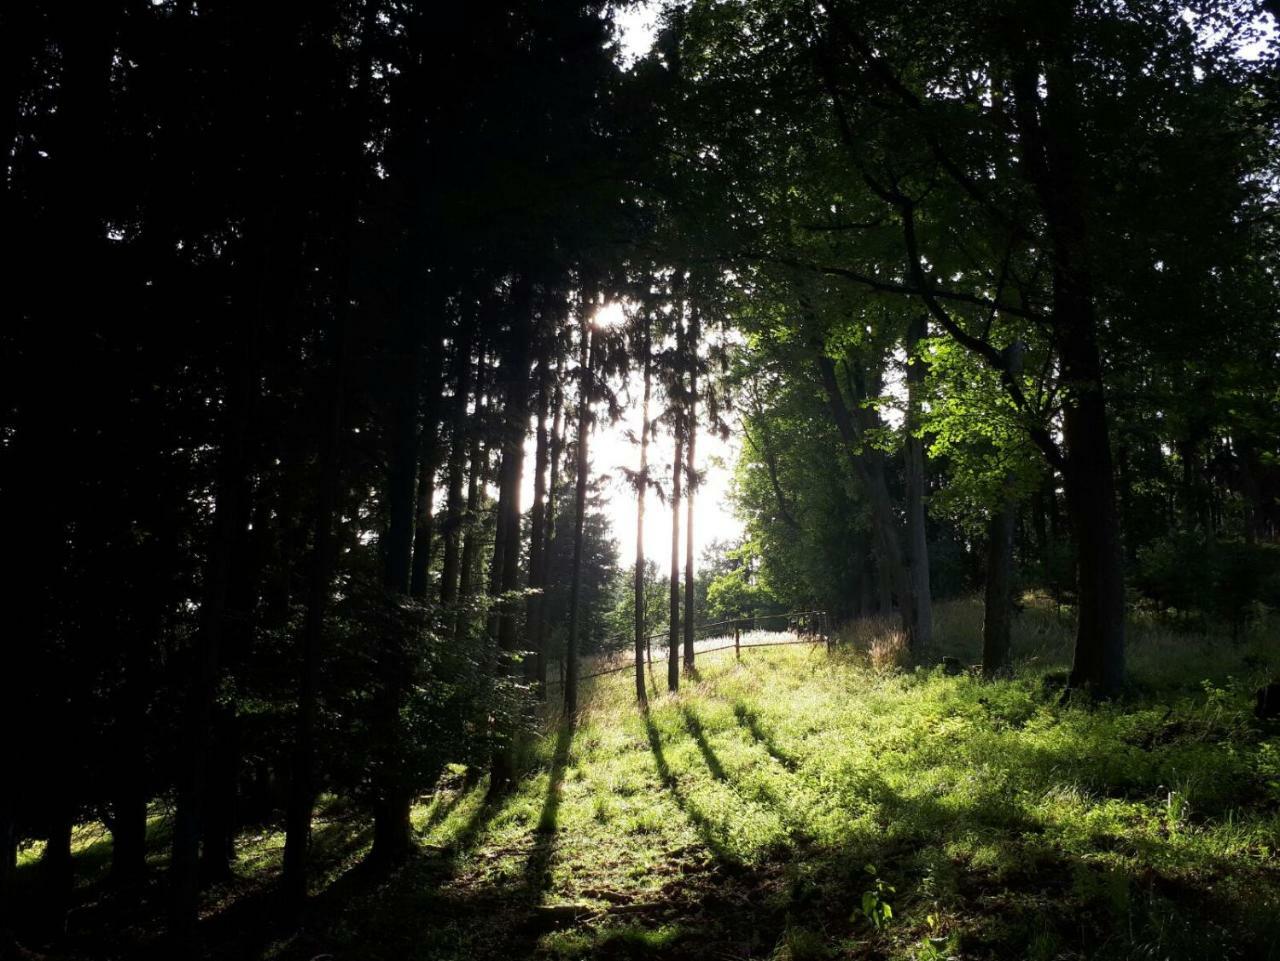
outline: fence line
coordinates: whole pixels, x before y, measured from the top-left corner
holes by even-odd
[[[821,617],[820,631],[815,631],[813,637],[787,641],[740,644],[740,630],[735,629],[733,642],[713,648],[697,651],[696,655],[708,655],[731,649],[739,651],[743,649],[796,645],[800,644],[811,645],[819,643],[830,644],[829,621],[827,611],[804,611],[750,618],[740,618],[704,625],[699,630],[704,632],[713,628],[779,618]],[[618,666],[580,676],[579,682],[635,669],[636,665],[633,659]],[[641,664],[651,669],[654,663],[663,663],[665,659],[655,661],[650,650],[646,650],[646,655]],[[644,637],[646,641],[670,636],[668,631]],[[564,683],[560,677],[548,679],[547,686]],[[624,649],[618,653],[635,653]],[[563,671],[563,658],[559,662]],[[710,639],[704,635],[704,640]]]

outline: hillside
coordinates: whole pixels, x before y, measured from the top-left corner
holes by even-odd
[[[712,655],[677,698],[655,693],[648,717],[636,712],[626,672],[591,682],[579,722],[572,734],[550,717],[525,759],[527,775],[510,798],[487,805],[485,782],[466,786],[460,773],[413,811],[421,853],[391,878],[373,875],[359,862],[370,840],[364,819],[330,807],[318,829],[317,846],[327,862],[302,932],[280,942],[267,894],[279,868],[280,834],[242,839],[241,877],[216,899],[209,936],[219,957],[375,959],[646,957],[679,958],[1271,958],[1280,942],[1280,737],[1252,717],[1252,690],[1276,666],[1274,644],[1209,645],[1204,638],[1134,627],[1134,692],[1116,705],[1062,704],[1050,677],[1070,634],[1051,611],[1031,608],[1019,617],[1017,677],[994,685],[928,668],[904,672],[870,663],[867,648],[883,653],[884,637],[865,625],[829,655],[820,645]],[[972,660],[978,605],[963,601],[940,608],[938,637],[963,660]]]

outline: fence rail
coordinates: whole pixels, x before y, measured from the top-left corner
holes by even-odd
[[[696,630],[703,632],[702,641],[729,634],[707,635],[706,631],[733,626],[733,642],[715,647],[696,651],[694,655],[708,655],[733,649],[739,652],[744,649],[782,646],[824,644],[831,645],[831,626],[829,614],[825,611],[804,611],[729,620],[703,625]],[[761,622],[784,619],[789,626],[804,619],[804,627],[794,633],[806,633],[812,635],[794,640],[741,643],[742,624],[751,624],[750,630],[764,631],[755,625]],[[635,660],[628,660],[620,665],[579,676],[579,682],[635,669]],[[669,631],[644,636],[646,644],[645,667],[651,669],[654,663],[664,663],[666,659],[655,659],[646,642],[669,637]],[[560,677],[549,679],[546,685],[563,684],[564,660],[560,659]],[[616,642],[630,639],[621,637],[609,639]],[[624,648],[617,655],[634,653]]]

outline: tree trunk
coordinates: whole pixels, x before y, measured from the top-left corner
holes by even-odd
[[[463,488],[469,449],[469,439],[479,432],[475,425],[468,431],[469,411],[474,369],[472,361],[473,326],[463,321],[461,340],[455,345],[454,368],[454,381],[455,387],[450,434],[450,450],[447,472],[446,517],[443,527],[444,544],[439,595],[442,608],[449,609],[457,599],[462,535],[466,505]]]
[[[183,719],[183,733],[169,878],[172,901],[169,933],[180,946],[193,944],[198,913],[200,845],[205,833],[215,694],[227,607],[233,552],[248,511],[246,473],[248,464],[247,436],[257,398],[259,329],[262,318],[252,313],[246,319],[238,373],[229,395],[219,461],[212,532],[205,572],[200,616]]]
[[[651,392],[651,318],[646,304],[643,325],[642,346],[643,392],[640,440],[640,466],[637,481],[637,506],[636,551],[634,579],[634,642],[635,682],[638,704],[647,707],[647,694],[645,680],[646,642],[647,637],[644,542],[644,520],[649,471],[648,462],[649,423]]]
[[[984,605],[983,642],[983,673],[988,680],[1008,673],[1011,665],[1011,634],[1013,610],[1013,558],[1014,536],[1019,509],[1015,495],[1015,476],[1009,472],[1002,480],[1003,496],[999,504],[994,507],[988,526],[987,562]],[[1016,341],[1005,351],[1009,376],[1020,377],[1022,372],[1023,345]]]
[[[549,626],[545,613],[547,605],[546,589],[549,583],[550,563],[555,536],[560,480],[560,460],[565,444],[565,426],[562,358],[557,358],[553,407],[554,407],[549,447],[549,473],[544,531],[544,542],[541,549],[544,560],[542,585],[543,593],[538,599],[538,631],[534,642],[538,653],[537,666],[537,682],[541,691],[545,692],[547,684],[547,644],[549,636]]]
[[[391,447],[386,492],[387,528],[383,540],[383,585],[389,595],[409,595],[415,514],[415,490],[418,468],[418,387],[421,352],[418,340],[416,312],[407,303],[401,305],[401,317],[389,375],[393,388],[390,437]],[[379,688],[377,700],[378,749],[381,755],[376,776],[373,859],[385,864],[403,860],[411,850],[410,812],[412,793],[397,762],[395,748],[400,738],[400,712],[408,682],[407,639],[389,631],[378,654]]]
[[[882,457],[864,448],[860,432],[844,400],[831,359],[820,351],[815,355],[818,371],[833,416],[855,475],[859,480],[871,507],[870,511],[879,567],[888,577],[897,596],[905,638],[909,649],[915,652],[916,610],[911,580],[905,566],[898,521],[895,516],[885,477]]]
[[[689,331],[686,341],[689,373],[688,418],[685,428],[687,489],[686,494],[686,543],[684,581],[685,598],[684,603],[684,671],[693,671],[695,664],[694,638],[695,630],[694,536],[696,476],[695,467],[695,455],[697,428],[696,410],[698,397],[697,388],[698,343],[700,336],[700,318],[698,309],[695,305],[691,311]]]
[[[573,560],[571,574],[570,605],[564,695],[565,714],[571,719],[576,715],[578,704],[579,665],[578,661],[581,591],[581,574],[584,545],[585,517],[587,496],[588,444],[591,414],[590,407],[592,388],[593,335],[588,322],[584,316],[583,324],[581,366],[582,374],[578,418]]]
[[[681,635],[680,626],[680,571],[679,567],[680,545],[680,523],[681,481],[683,470],[683,427],[678,413],[675,428],[675,446],[672,473],[672,525],[669,584],[669,633],[668,688],[671,692],[677,691],[679,686],[679,656]]]
[[[1010,665],[1010,644],[1012,613],[1012,583],[1013,539],[1017,506],[1013,499],[1007,498],[993,511],[988,527],[987,564],[983,632],[983,674],[989,679],[1006,674]]]
[[[907,375],[908,408],[904,429],[904,450],[906,473],[906,519],[907,547],[905,561],[911,583],[915,608],[913,646],[918,650],[931,646],[933,625],[925,501],[925,460],[924,439],[919,436],[926,364],[920,355],[920,344],[928,335],[928,319],[922,312],[909,321],[905,346],[908,357]]]
[[[435,520],[434,513],[436,475],[441,451],[440,434],[440,417],[444,342],[438,334],[427,350],[423,387],[426,394],[421,432],[421,472],[418,484],[416,519],[411,561],[410,594],[421,601],[427,599],[431,563],[434,547]]]
[[[336,559],[334,524],[341,484],[341,441],[345,410],[349,324],[348,292],[351,280],[349,269],[341,286],[331,321],[327,414],[319,457],[319,477],[313,531],[312,567],[309,576],[300,655],[299,694],[291,776],[286,807],[286,833],[281,884],[287,911],[296,912],[306,899],[307,891],[312,819],[317,789],[315,770],[316,736],[322,666],[324,659],[324,625]],[[355,227],[355,196],[351,185],[343,241],[344,260],[350,261],[351,235]],[[377,5],[370,1],[366,8],[366,18]]]
[[[521,531],[520,490],[524,467],[524,447],[529,422],[529,344],[532,328],[530,321],[531,298],[529,281],[523,280],[516,285],[513,295],[514,316],[507,359],[501,476],[498,510],[502,531],[500,545],[495,545],[495,566],[498,570],[498,593],[503,595],[519,590],[520,535]],[[509,675],[516,673],[519,650],[518,627],[519,614],[515,604],[504,600],[500,606],[498,620],[499,669]],[[512,782],[515,772],[515,740],[511,737],[495,751],[491,768],[490,792],[504,791]]]
[[[538,679],[545,675],[544,652],[539,642],[541,637],[540,619],[543,607],[542,602],[547,580],[545,569],[546,561],[546,487],[549,456],[548,419],[551,392],[553,388],[550,355],[552,331],[543,329],[538,340],[538,372],[537,383],[535,460],[533,502],[530,517],[530,535],[528,573],[528,588],[538,593],[531,593],[526,604],[526,646],[532,647],[532,656],[524,664],[525,677],[532,681],[539,699],[545,699],[545,689]]]
[[[1039,32],[1034,45],[1018,34],[1010,47],[1019,59],[1012,74],[1015,122],[1025,171],[1042,208],[1053,253],[1051,336],[1062,367],[1064,456],[1062,468],[1069,517],[1078,554],[1078,622],[1071,684],[1112,694],[1124,683],[1124,586],[1119,523],[1093,293],[1086,215],[1089,205],[1079,146],[1079,87],[1074,76],[1072,44],[1074,7],[1064,0],[1045,8],[1043,17],[1027,28]]]
[[[482,443],[482,426],[486,417],[487,397],[477,382],[477,411],[474,419],[477,425],[471,432],[469,458],[470,462],[462,547],[459,565],[458,598],[463,602],[471,597],[475,588],[476,560],[479,552],[481,531],[479,520],[480,495],[489,472],[489,454],[487,444]],[[455,626],[455,639],[460,643],[464,638],[471,622],[470,615],[460,609]],[[484,359],[482,355],[480,362],[483,370]]]

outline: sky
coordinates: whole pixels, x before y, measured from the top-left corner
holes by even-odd
[[[639,372],[631,372],[627,383],[612,385],[623,408],[623,418],[611,425],[598,409],[595,428],[588,444],[592,479],[608,476],[602,487],[606,512],[619,548],[619,563],[624,567],[634,564],[637,508],[635,492],[623,469],[639,470],[639,445],[631,439],[639,436],[642,413],[642,379]],[[703,481],[696,494],[694,528],[695,566],[712,540],[732,540],[742,535],[743,525],[735,516],[730,501],[731,474],[741,445],[736,425],[729,413],[730,439],[723,440],[700,424],[695,449],[695,466]],[[651,491],[647,497],[644,538],[646,558],[654,560],[661,574],[670,574],[671,508]],[[649,456],[651,476],[669,491],[674,441],[668,431],[660,427],[650,441]],[[526,440],[526,462],[520,504],[524,511],[532,504],[535,440]],[[596,316],[605,315],[615,322],[621,317],[617,304],[603,306]],[[684,556],[685,505],[681,503],[681,563]],[[660,412],[656,389],[650,417]],[[573,472],[572,464],[562,465],[562,478]]]

